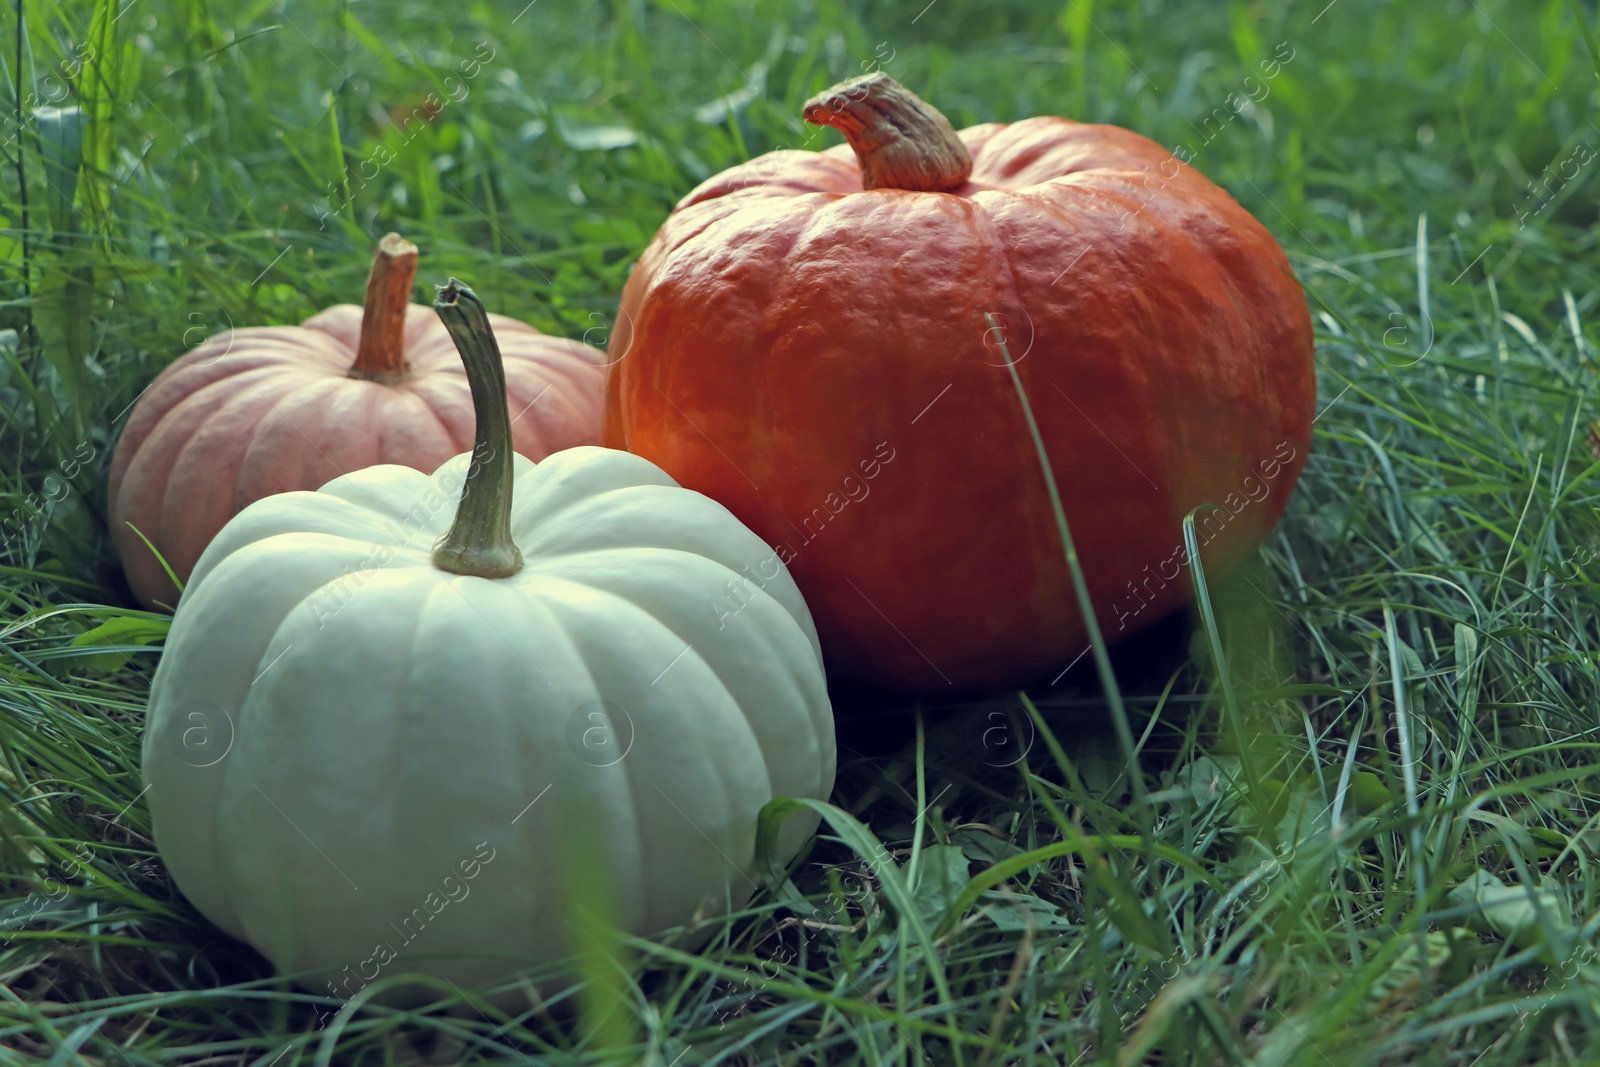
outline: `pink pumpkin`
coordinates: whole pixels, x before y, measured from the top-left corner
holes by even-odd
[[[145,537],[184,582],[207,545],[231,516],[258,499],[287,491],[316,489],[335,477],[373,464],[402,464],[430,473],[448,458],[473,447],[475,419],[467,377],[450,336],[432,308],[408,303],[418,253],[414,245],[391,233],[380,244],[369,280],[365,307],[338,304],[297,325],[235,329],[215,335],[165,369],[140,398],[115,448],[108,491],[111,533],[133,591],[146,606],[172,608],[179,594]],[[535,461],[563,448],[600,442],[605,355],[583,343],[542,334],[524,323],[492,314],[490,318],[502,351],[514,449]]]

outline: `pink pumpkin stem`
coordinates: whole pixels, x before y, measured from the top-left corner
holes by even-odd
[[[380,242],[369,276],[357,356],[349,376],[384,382],[392,382],[404,378],[409,371],[404,352],[405,325],[411,290],[417,267],[418,247],[395,233],[388,233]]]

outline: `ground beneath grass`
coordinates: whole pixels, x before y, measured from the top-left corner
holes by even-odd
[[[1600,1060],[1600,760],[1600,498],[1597,493],[1596,65],[1591,0],[963,3],[873,5],[806,0],[334,4],[147,0],[126,5],[20,1],[3,12],[6,118],[0,192],[0,1059],[58,1064],[544,1063],[555,1064],[1501,1064]],[[158,370],[201,338],[232,325],[297,322],[323,305],[358,300],[374,240],[397,229],[422,246],[422,282],[461,276],[540,329],[603,344],[627,269],[677,198],[716,170],[773,148],[838,143],[798,124],[804,98],[836,80],[881,68],[939,105],[957,126],[1047,113],[1120,124],[1178,148],[1276,233],[1305,288],[1316,325],[1320,396],[1313,451],[1281,526],[1246,567],[1212,583],[1204,611],[1167,620],[1116,649],[1112,662],[1136,747],[1130,763],[1091,661],[1028,691],[940,704],[841,691],[837,806],[813,851],[696,956],[630,941],[581,988],[507,1016],[474,994],[444,991],[431,1012],[351,1011],[276,977],[261,956],[219,934],[176,893],[153,847],[138,768],[141,718],[163,626],[132,607],[105,535],[105,468],[128,408]],[[53,107],[67,104],[88,117],[80,146]]]

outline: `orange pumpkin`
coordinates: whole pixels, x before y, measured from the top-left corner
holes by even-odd
[[[475,422],[469,386],[453,342],[432,308],[407,303],[418,260],[415,246],[392,233],[381,241],[369,279],[365,306],[334,305],[298,325],[235,329],[212,337],[166,368],[140,398],[115,448],[108,491],[111,532],[133,592],[148,607],[172,607],[178,592],[140,534],[160,552],[180,580],[186,580],[201,553],[227,520],[248,504],[275,493],[317,489],[338,475],[376,464],[401,464],[431,473],[448,458],[472,447]],[[535,461],[566,447],[599,443],[605,354],[582,343],[544,335],[522,322],[490,315],[503,355],[515,450]]]
[[[1274,237],[1224,191],[1142,135],[1048,116],[955,131],[941,114],[880,72],[837,85],[806,104],[806,121],[840,128],[850,144],[821,152],[776,151],[712,177],[683,198],[642,256],[623,292],[608,381],[605,442],[651,459],[684,485],[715,497],[771,544],[805,593],[832,670],[905,690],[949,691],[1047,678],[1089,647],[1039,461],[1007,363],[1019,373],[1042,433],[1100,626],[1113,639],[1156,620],[1191,597],[1180,520],[1202,503],[1219,506],[1197,516],[1204,563],[1221,568],[1259,546],[1279,517],[1308,450],[1315,397],[1312,336],[1305,298]]]

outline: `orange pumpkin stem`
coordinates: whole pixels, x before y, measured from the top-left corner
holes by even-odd
[[[417,267],[418,247],[395,233],[389,233],[380,241],[369,276],[357,356],[349,376],[384,382],[392,382],[404,378],[409,371],[404,352],[405,323],[412,285]]]
[[[860,164],[863,189],[900,189],[916,191],[947,192],[961,188],[971,175],[971,155],[945,116],[893,79],[880,71],[844,81],[808,100],[802,113],[806,122],[840,129],[854,150]]]

